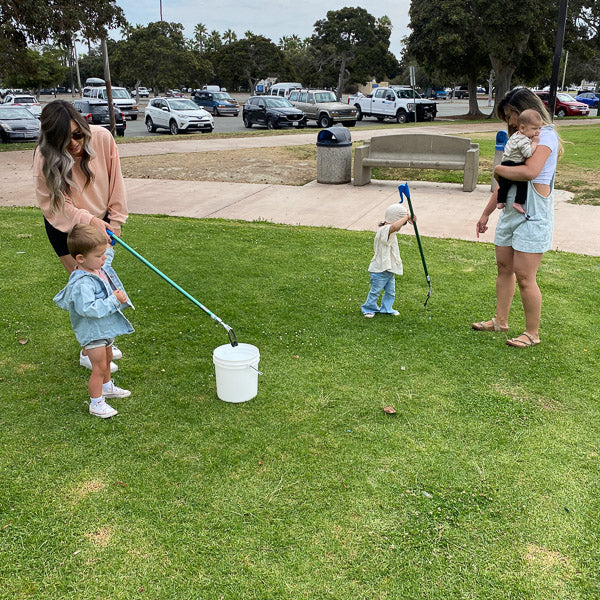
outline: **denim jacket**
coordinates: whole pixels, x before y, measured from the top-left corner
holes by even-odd
[[[132,333],[134,329],[132,325],[122,313],[122,309],[128,307],[134,308],[127,296],[127,303],[121,304],[113,293],[115,289],[125,289],[111,265],[114,254],[114,248],[108,248],[106,252],[106,259],[103,269],[110,283],[106,282],[98,276],[83,270],[76,270],[71,273],[67,286],[54,297],[54,301],[61,308],[68,311],[75,335],[80,345],[84,346],[95,340],[115,337],[120,335]]]

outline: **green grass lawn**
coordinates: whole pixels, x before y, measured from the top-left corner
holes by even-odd
[[[469,323],[494,315],[494,266],[492,245],[424,238],[423,243],[435,292],[424,310],[427,287],[414,237],[399,236],[406,274],[398,279],[396,305],[402,316],[364,319],[358,310],[368,291],[367,266],[372,254],[372,233],[235,222],[132,216],[123,239],[233,327],[240,341],[257,345],[261,354],[258,397],[241,405],[217,400],[211,351],[228,340],[224,330],[121,247],[114,263],[137,309],[129,313],[137,332],[119,340],[124,354],[115,382],[133,391],[131,398],[111,401],[120,414],[107,422],[87,415],[87,372],[76,364],[78,349],[66,315],[51,300],[65,282],[65,274],[50,249],[38,210],[6,208],[0,210],[1,267],[0,390],[0,598],[5,599],[343,599],[591,599],[599,597],[600,524],[598,365],[599,259],[557,252],[545,254],[539,278],[545,299],[540,347],[522,351],[505,346],[506,334],[472,332]],[[517,297],[511,317],[511,333],[521,333],[525,319]],[[396,416],[383,413],[385,405],[395,406]]]

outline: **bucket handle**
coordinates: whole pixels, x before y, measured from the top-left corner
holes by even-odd
[[[263,375],[263,372],[262,372],[252,365],[248,365],[248,366],[256,371],[259,375]]]

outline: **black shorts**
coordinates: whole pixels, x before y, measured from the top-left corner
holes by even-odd
[[[67,239],[68,233],[60,231],[54,227],[44,218],[44,224],[49,241],[58,257],[69,255],[69,251],[67,243]],[[104,216],[103,220],[108,223],[108,211]]]

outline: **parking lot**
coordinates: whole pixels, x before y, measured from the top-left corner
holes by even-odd
[[[159,130],[154,133],[149,133],[146,129],[144,122],[144,111],[149,99],[142,98],[138,104],[140,112],[137,121],[127,121],[126,137],[142,137],[149,136],[159,138],[163,138],[171,134],[166,130]],[[247,131],[243,124],[241,113],[236,117],[230,116],[214,116],[216,133],[231,133]],[[456,115],[464,115],[468,110],[468,100],[460,100],[446,101],[437,101],[438,118],[446,118]],[[381,126],[375,118],[366,118],[356,124],[356,128],[376,128]],[[479,108],[484,114],[489,114],[492,108],[487,105],[487,98],[479,99]],[[239,102],[241,107],[250,95],[246,93],[233,93],[232,96]],[[57,97],[70,101],[77,99],[79,97],[68,94]],[[53,96],[40,96],[40,102],[44,104],[53,100]],[[316,123],[312,121],[308,124],[307,130],[318,130]],[[343,101],[348,99],[344,96]]]

